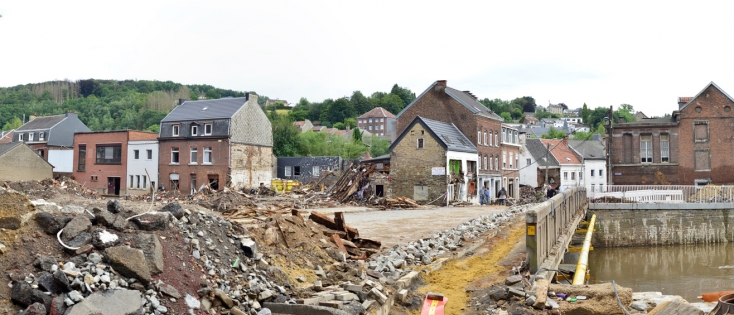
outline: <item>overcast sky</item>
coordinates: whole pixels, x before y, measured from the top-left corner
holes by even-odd
[[[661,115],[677,109],[677,96],[694,96],[711,81],[734,94],[734,18],[734,2],[674,1],[510,1],[506,2],[412,1],[265,1],[256,2],[178,1],[7,1],[0,4],[0,87],[59,79],[132,79],[169,80],[186,84],[208,84],[222,88],[247,91],[295,102],[302,96],[314,101],[351,95],[357,89],[368,95],[376,91],[388,91],[395,82],[419,94],[435,80],[444,79],[454,88],[473,91],[479,97],[510,99],[529,94],[541,105],[563,102],[573,109],[587,103],[590,107],[629,104],[649,115]]]

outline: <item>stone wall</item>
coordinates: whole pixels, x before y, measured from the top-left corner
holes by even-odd
[[[272,179],[273,155],[273,151],[271,146],[260,146],[231,143],[231,181],[234,186],[238,188],[253,188],[263,185],[269,188]]]
[[[432,175],[432,167],[446,167],[446,152],[443,148],[420,123],[416,123],[395,146],[391,152],[390,175],[394,180],[388,193],[388,197],[409,197],[420,203],[430,202],[444,194],[447,187],[445,175]],[[419,138],[424,138],[424,148],[418,149],[416,143]]]
[[[597,215],[597,223],[592,242],[594,247],[648,246],[710,243],[721,243],[734,241],[734,231],[730,224],[734,222],[734,204],[691,204],[687,203],[677,204],[595,204],[591,203],[589,207],[589,217],[593,214]]]
[[[232,118],[231,131],[231,142],[255,145],[268,146],[272,147],[273,143],[272,126],[267,116],[260,107],[257,102],[258,97],[254,94],[250,94],[248,101]]]

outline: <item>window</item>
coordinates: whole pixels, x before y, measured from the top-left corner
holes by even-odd
[[[312,176],[314,177],[318,177],[320,174],[320,167],[318,166],[313,166],[312,169]]]
[[[196,164],[197,162],[197,148],[195,147],[191,147],[190,150],[190,164]]]
[[[139,159],[139,150],[134,150],[134,159],[137,160]]]
[[[694,149],[694,170],[698,172],[703,171],[711,171],[710,162],[710,149]]]
[[[487,143],[487,133],[485,129],[484,134],[484,144],[486,147]]]
[[[591,170],[590,172],[590,176],[593,177],[595,176],[595,170]]]
[[[477,140],[477,144],[480,145],[482,144],[482,132],[480,131],[478,131]]]
[[[203,164],[211,164],[212,162],[212,148],[210,147],[204,147]]]
[[[121,164],[121,145],[117,144],[118,145],[96,145],[96,164]]]
[[[575,176],[576,172],[571,172],[571,180],[575,180]]]
[[[28,136],[28,141],[31,142],[34,140],[34,133],[29,133]]]
[[[694,141],[697,142],[708,142],[709,138],[709,128],[708,121],[694,121]]]
[[[134,175],[130,175],[129,178],[130,176],[129,181],[129,188],[133,188],[134,186]]]
[[[179,164],[179,148],[177,147],[172,147],[171,150],[171,163],[174,164]]]
[[[495,156],[495,170],[499,170],[499,165],[498,156]]]
[[[99,181],[98,180],[98,176],[97,175],[93,175],[90,177],[90,181],[95,182]]]
[[[140,182],[141,178],[140,175],[136,175],[136,182],[137,180],[136,188],[140,189],[141,188],[141,184]]]
[[[507,168],[507,159],[506,152],[504,152],[502,153],[503,161],[503,165],[502,163],[503,169],[505,169]]]
[[[380,125],[379,127],[381,127],[378,129],[383,130],[384,125]]]
[[[484,168],[486,170],[488,170],[488,166],[487,161],[488,158],[485,154],[483,162]],[[491,164],[491,160],[490,158],[490,162]],[[491,170],[491,166],[489,169]]]
[[[86,145],[79,145],[78,162],[78,167],[77,167],[79,172],[85,172],[86,168]]]
[[[599,170],[598,175],[599,173],[599,177],[603,177],[603,170]]]
[[[177,137],[175,136],[179,136],[179,130],[180,126],[178,125],[173,125],[172,128],[172,136]]]
[[[204,136],[205,135],[211,135],[212,133],[212,124],[205,124]]]
[[[579,172],[578,175],[579,173],[579,179],[580,181],[583,180],[583,172]]]
[[[595,184],[591,184],[591,192],[595,192],[596,191]]]
[[[144,189],[147,188],[147,176],[145,175],[142,176],[143,180],[142,179],[143,183],[143,187]]]
[[[509,156],[509,160],[510,168],[513,168],[513,153],[510,153]]]
[[[371,132],[372,128],[372,125],[369,125],[369,129]]]
[[[424,140],[423,138],[419,138],[418,140],[417,138],[417,148],[420,149],[424,148]]]
[[[153,155],[152,150],[146,150],[147,152],[147,158],[148,160],[152,160],[153,159]]]
[[[495,146],[497,147],[501,146],[500,145],[498,138],[498,134],[495,134]]]
[[[490,155],[489,162],[489,170],[493,170],[493,159]],[[486,168],[486,164],[485,162],[485,166]]]
[[[22,134],[19,134],[19,142],[23,142],[24,140],[24,134],[20,133]]]
[[[40,132],[39,135],[39,141],[44,141],[45,136],[45,132]]]
[[[294,176],[300,176],[301,174],[300,166],[294,166]]]
[[[194,125],[192,126],[191,127],[191,135],[193,136],[197,136],[198,132],[198,126]]]
[[[36,151],[38,152],[37,153],[40,157],[44,158],[44,150],[40,149]]]
[[[641,135],[640,138],[640,152],[641,162],[644,163],[652,163],[652,136],[648,134],[649,135]]]
[[[526,159],[527,166],[530,166],[532,163],[531,159],[527,158],[529,159]]]
[[[292,176],[292,168],[291,166],[287,166],[284,168],[285,172],[285,176],[288,177]]]
[[[563,178],[564,180],[568,180],[568,172],[564,172],[563,174]]]
[[[372,123],[373,119],[371,118],[369,118],[369,123]]]
[[[492,132],[490,132],[489,137],[489,146],[492,146]],[[485,140],[485,145],[487,144],[486,141],[486,137]]]
[[[661,134],[660,137],[661,157],[661,163],[665,163],[669,162],[669,135],[665,134]]]

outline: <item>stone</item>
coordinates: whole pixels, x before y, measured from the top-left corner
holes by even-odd
[[[245,315],[248,314],[244,312],[238,308],[233,308],[230,310],[230,314],[233,315]]]
[[[274,227],[268,227],[265,232],[264,235],[264,239],[265,245],[270,246],[275,245],[278,241],[278,233],[276,232]]]
[[[264,308],[260,310],[256,315],[272,315],[272,313],[269,308]]]
[[[86,274],[84,277],[84,283],[90,285],[95,283],[94,278],[91,274]]]
[[[506,290],[502,289],[494,289],[489,292],[489,297],[494,301],[506,300],[508,299],[508,295]]]
[[[509,285],[507,286],[513,285],[522,281],[523,277],[520,275],[513,275],[506,278],[505,283],[505,285]]]
[[[0,255],[4,255],[6,253],[8,249],[4,244],[0,243]]]
[[[156,214],[150,213],[142,216],[131,219],[138,227],[140,230],[149,231],[156,231],[168,229],[167,228],[171,218],[169,213]]]
[[[57,265],[57,262],[55,258],[47,256],[38,256],[34,261],[33,265],[37,268],[43,271],[47,271],[50,272],[52,267],[52,266]]]
[[[112,213],[104,209],[97,208],[93,208],[91,212],[95,215],[96,223],[108,227],[112,227],[113,224],[116,218],[115,214]]]
[[[152,274],[158,274],[164,271],[164,263],[161,243],[156,235],[150,234],[138,234],[135,239],[135,243],[136,247],[142,250],[144,254],[146,262],[151,273]],[[178,298],[180,298],[179,294]]]
[[[47,200],[41,199],[36,199],[38,200],[34,200],[30,201],[31,203],[38,212],[44,212],[51,213],[58,212],[61,208],[56,203],[45,201]]]
[[[13,286],[11,290],[11,300],[15,303],[23,307],[27,307],[34,303],[41,303],[49,309],[51,304],[52,298],[40,291],[32,288],[28,283],[24,282],[16,282]]]
[[[140,292],[132,290],[123,290],[110,290],[91,294],[85,299],[71,308],[68,315],[84,315],[93,314],[116,315],[143,314],[143,307],[142,296]]]
[[[44,232],[50,235],[54,235],[65,226],[65,220],[55,215],[45,212],[38,212],[35,217],[35,221],[41,228]]]
[[[178,202],[172,202],[163,207],[160,211],[163,212],[168,212],[172,214],[175,218],[179,220],[184,216],[185,212]]]
[[[37,302],[29,306],[28,307],[23,314],[24,315],[46,315],[47,313],[46,307],[42,304]]]
[[[124,209],[118,200],[109,200],[107,204],[107,210],[112,213],[115,214],[117,214],[123,211],[124,211]]]
[[[215,297],[221,301],[228,309],[233,307],[234,304],[231,298],[223,291],[217,288],[214,292]]]
[[[67,205],[62,208],[61,212],[67,214],[73,214],[77,215],[82,214],[86,211],[85,210],[83,207],[72,205]]]
[[[105,259],[115,270],[122,275],[129,278],[134,278],[140,281],[145,285],[149,284],[151,280],[151,275],[142,250],[132,248],[125,246],[118,246],[105,249]]]
[[[68,223],[65,226],[61,236],[63,241],[66,242],[70,241],[82,233],[88,230],[92,224],[90,220],[84,215],[77,216]]]
[[[52,299],[51,307],[48,311],[49,315],[62,315],[66,312],[67,308],[67,306],[64,301],[65,297],[64,298],[63,294]]]
[[[211,307],[212,307],[212,303],[207,298],[203,298],[201,301],[201,308],[206,311],[208,312]]]
[[[106,230],[97,228],[93,230],[91,234],[92,236],[92,245],[96,248],[101,250],[110,247],[117,245],[120,241],[119,236]]]
[[[98,264],[102,261],[103,257],[99,254],[95,252],[96,253],[90,253],[87,258],[89,262],[90,262],[96,265],[97,264]]]
[[[124,231],[128,229],[129,229],[129,221],[126,220],[126,218],[120,215],[117,215],[112,225],[112,228],[118,231]]]
[[[374,298],[376,300],[382,305],[384,305],[387,300],[387,297],[376,288],[372,288],[370,291],[370,296]]]
[[[527,306],[532,306],[534,305],[536,301],[536,297],[534,296],[529,296],[526,300],[525,302]]]
[[[70,284],[66,275],[62,270],[58,270],[53,273],[53,277],[60,291],[64,292],[68,292],[72,289],[71,288]]]
[[[273,296],[273,292],[270,290],[266,290],[268,289],[261,291],[258,296],[258,300],[264,300],[269,298]]]
[[[249,238],[242,239],[241,246],[241,247],[244,252],[245,256],[249,258],[254,258],[256,254],[257,256],[258,250],[257,245],[253,240]]]
[[[188,308],[191,309],[198,309],[201,307],[201,303],[199,300],[192,296],[188,294],[185,297],[185,302]]]
[[[159,291],[164,294],[171,297],[178,299],[180,299],[181,295],[178,290],[174,287],[170,285],[166,284],[163,284],[159,285]]]
[[[354,293],[359,292],[361,292],[364,286],[352,284],[344,284],[343,287],[346,290]]]
[[[87,254],[91,253],[91,252],[94,248],[94,246],[87,244],[80,246],[75,252],[76,255],[80,255]]]
[[[402,289],[404,290],[400,290],[397,294],[397,298],[399,302],[404,303],[406,300],[408,294],[408,290],[406,289]]]
[[[645,301],[635,301],[630,304],[630,308],[632,308],[639,311],[647,311],[648,307],[648,303]]]
[[[78,235],[72,239],[66,242],[66,245],[72,247],[80,247],[80,250],[83,245],[88,245],[92,243],[92,235],[93,234],[84,232]],[[62,234],[66,233],[65,229]]]
[[[40,288],[48,292],[55,293],[59,293],[60,289],[54,278],[54,276],[50,273],[45,271],[37,276],[37,281]]]
[[[72,301],[77,302],[78,302],[84,299],[83,295],[78,291],[76,290],[72,290],[74,291],[69,292],[68,296]]]

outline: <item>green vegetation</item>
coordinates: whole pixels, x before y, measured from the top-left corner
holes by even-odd
[[[566,137],[566,133],[551,126],[549,129],[549,131],[541,136],[544,139],[562,139]]]

